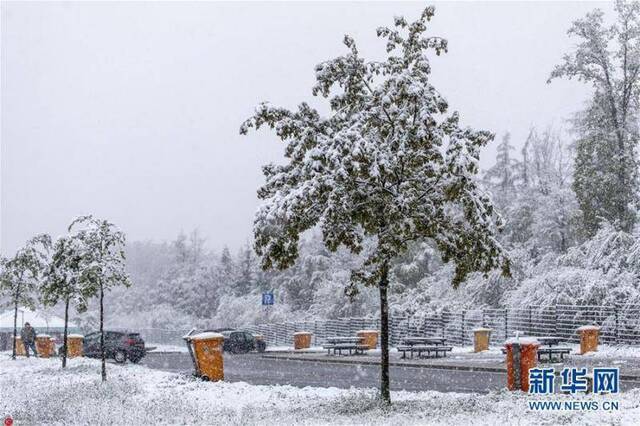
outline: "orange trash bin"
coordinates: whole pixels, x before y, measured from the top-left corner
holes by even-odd
[[[224,380],[223,349],[224,335],[213,332],[204,332],[194,335],[185,336],[192,355],[197,376],[205,380],[216,381]]]
[[[368,349],[376,349],[378,340],[379,332],[378,330],[361,330],[356,332],[356,335],[361,338],[360,343],[361,344],[368,346]]]
[[[294,340],[294,349],[297,350],[302,349],[306,349],[310,348],[311,343],[312,333],[310,332],[303,331],[301,332],[296,332],[293,334]]]
[[[591,325],[587,326],[584,326],[577,328],[580,335],[580,355],[585,354],[589,352],[593,352],[598,350],[600,327]]]
[[[506,361],[507,365],[507,386],[509,390],[521,390],[525,392],[529,392],[529,370],[536,367],[537,363],[537,351],[540,344],[537,340],[524,338],[516,339],[510,339],[505,342],[505,347],[507,351]],[[517,346],[520,348],[519,354],[514,353]],[[519,358],[519,364],[515,362],[516,358]]]
[[[82,357],[83,355],[83,342],[84,336],[79,334],[68,334],[67,337],[67,358]]]
[[[49,358],[51,351],[51,337],[46,334],[40,334],[36,336],[36,346],[38,354],[38,357],[45,358]]]
[[[16,356],[26,356],[26,352],[25,351],[23,342],[21,338],[21,336],[16,336],[15,344],[16,350]]]
[[[490,336],[492,331],[492,329],[480,327],[473,330],[474,334],[474,352],[479,352],[484,351],[489,349]]]

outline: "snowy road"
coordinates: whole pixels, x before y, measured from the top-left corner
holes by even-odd
[[[225,379],[231,382],[243,381],[251,384],[264,385],[286,384],[300,387],[311,386],[347,388],[354,387],[366,388],[377,387],[379,383],[379,367],[374,365],[351,365],[334,363],[271,359],[261,358],[258,354],[238,355],[224,355]],[[475,372],[391,366],[391,384],[393,390],[421,391],[428,390],[466,392],[487,392],[504,387],[506,380],[505,373]],[[149,353],[141,363],[151,368],[174,372],[189,372],[193,370],[188,353]]]

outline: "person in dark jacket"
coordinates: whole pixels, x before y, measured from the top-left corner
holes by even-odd
[[[21,331],[21,338],[24,345],[26,356],[30,357],[29,348],[33,349],[34,356],[38,356],[35,343],[36,337],[36,332],[27,321]]]

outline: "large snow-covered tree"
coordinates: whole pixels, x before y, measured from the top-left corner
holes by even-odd
[[[76,218],[67,229],[73,238],[77,240],[80,249],[79,276],[78,280],[80,292],[87,297],[99,296],[99,305],[100,319],[99,323],[101,355],[101,376],[103,381],[107,380],[104,339],[104,291],[117,286],[130,286],[129,277],[125,270],[125,235],[111,223],[105,220],[100,220],[89,215]]]
[[[30,307],[34,307],[39,284],[48,261],[48,253],[51,243],[51,239],[46,233],[32,238],[9,259],[0,259],[0,293],[4,293],[8,294],[13,305],[14,309],[14,319],[12,353],[12,359],[16,359],[16,348],[17,326],[18,307],[22,304]]]
[[[378,287],[380,299],[381,336],[381,399],[389,403],[388,300],[389,271],[392,261],[406,251],[411,242],[428,239],[438,248],[443,260],[456,264],[452,284],[457,287],[471,271],[489,272],[499,267],[505,275],[509,273],[509,261],[495,236],[501,224],[489,197],[477,184],[479,150],[494,136],[490,133],[461,126],[458,112],[448,113],[448,103],[430,82],[431,65],[426,53],[433,51],[438,55],[447,51],[447,40],[426,36],[427,24],[434,14],[434,7],[427,7],[415,22],[410,23],[401,17],[395,18],[394,26],[378,28],[377,34],[386,41],[386,60],[370,62],[361,56],[353,39],[345,35],[346,54],[318,64],[313,94],[328,98],[331,113],[325,117],[305,102],[293,111],[263,103],[240,128],[243,135],[251,128],[271,127],[286,144],[286,163],[281,165],[268,164],[262,169],[267,180],[257,193],[264,202],[256,214],[254,231],[256,252],[261,256],[263,268],[289,268],[297,260],[300,234],[316,226],[321,228],[324,244],[333,252],[343,245],[356,253],[362,252],[363,240],[369,238],[375,241],[361,268],[352,271],[351,283],[345,291],[350,295],[357,293],[359,284]]]
[[[636,220],[638,166],[636,152],[639,137],[638,124],[640,101],[640,3],[617,0],[615,4],[617,19],[611,26],[605,25],[603,12],[598,9],[575,21],[568,31],[569,35],[578,39],[578,43],[572,52],[564,56],[562,63],[553,70],[549,80],[562,77],[573,78],[589,83],[594,87],[593,98],[578,127],[580,137],[577,143],[578,158],[575,169],[574,188],[583,213],[587,234],[594,235],[601,219],[606,219],[619,229],[630,232]]]

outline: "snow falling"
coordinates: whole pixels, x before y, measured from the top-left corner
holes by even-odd
[[[0,417],[6,424],[453,424],[640,424],[640,247],[638,142],[640,138],[640,2],[619,0],[608,4],[548,4],[548,13],[524,3],[406,3],[170,3],[2,4],[3,117],[2,207],[0,261]],[[496,33],[478,31],[478,22]],[[519,46],[505,50],[504,39]]]

